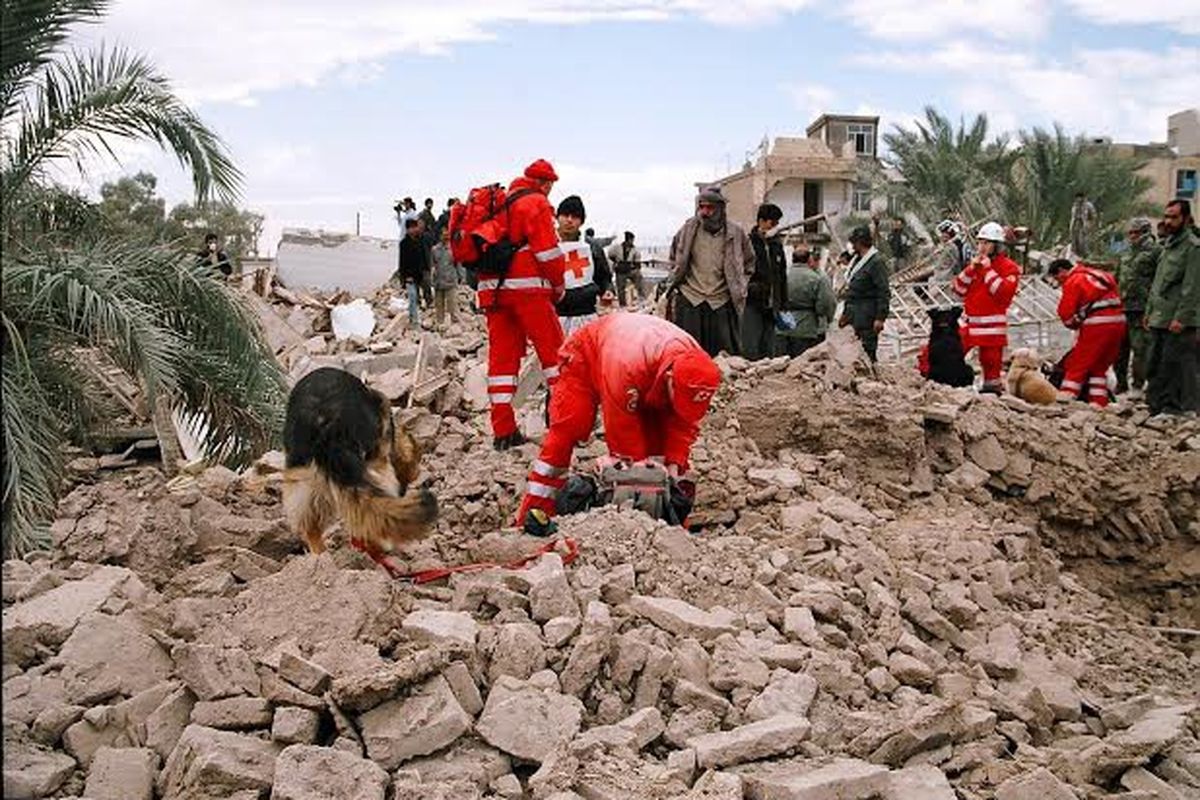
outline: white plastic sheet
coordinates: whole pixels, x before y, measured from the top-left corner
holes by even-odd
[[[355,336],[365,339],[370,337],[375,327],[375,318],[374,311],[364,298],[358,298],[351,302],[335,306],[330,312],[331,323],[335,338],[340,341]]]

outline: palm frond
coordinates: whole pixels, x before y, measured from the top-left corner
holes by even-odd
[[[98,21],[109,4],[109,0],[1,0],[0,5],[0,17],[4,21],[0,28],[0,129],[17,107],[16,102],[37,72],[47,64],[65,41],[71,27],[79,23]]]
[[[53,515],[61,478],[61,430],[55,409],[33,370],[20,358],[11,358],[6,347],[2,378],[3,395],[2,416],[4,450],[3,509],[3,550],[5,558],[44,546],[49,541],[45,522]],[[9,320],[4,319],[5,331],[10,329]]]
[[[5,195],[32,180],[43,178],[49,163],[67,160],[80,168],[88,157],[116,157],[113,144],[120,139],[146,139],[159,145],[191,172],[197,198],[206,200],[213,194],[232,202],[240,188],[241,174],[231,160],[221,139],[172,93],[168,82],[149,62],[122,49],[100,49],[89,54],[72,53],[48,64],[22,104],[22,123],[6,157],[2,176]]]

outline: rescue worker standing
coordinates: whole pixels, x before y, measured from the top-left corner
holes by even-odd
[[[726,219],[726,201],[719,189],[709,187],[698,195],[696,215],[687,221],[673,238],[670,250],[671,273],[666,280],[671,320],[693,336],[711,357],[723,351],[735,355],[740,353],[740,321],[746,305],[748,277],[753,273],[755,262],[754,250],[746,233],[739,225]]]
[[[590,437],[599,408],[610,457],[636,462],[657,457],[663,460],[671,477],[678,477],[688,470],[690,451],[721,378],[720,369],[689,334],[667,321],[648,314],[614,312],[584,326],[567,340],[562,351],[562,373],[551,398],[549,429],[529,474],[526,491],[515,522],[522,527],[530,510],[538,509],[548,516],[554,515],[556,494],[564,484],[575,446]]]
[[[1122,394],[1131,388],[1140,394],[1145,382],[1145,362],[1148,333],[1143,327],[1143,318],[1147,299],[1154,277],[1159,255],[1159,249],[1153,238],[1151,219],[1141,217],[1131,221],[1126,234],[1131,248],[1122,260],[1118,275],[1121,298],[1124,305],[1127,325],[1121,351],[1115,366],[1118,394]]]
[[[1088,403],[1104,408],[1108,403],[1107,371],[1117,359],[1125,332],[1126,321],[1117,279],[1109,273],[1082,263],[1074,266],[1067,259],[1057,259],[1050,264],[1048,274],[1063,288],[1057,311],[1059,317],[1067,327],[1078,332],[1076,340],[1064,363],[1064,374],[1059,393],[1060,399],[1077,399],[1086,385]]]
[[[971,261],[954,279],[951,287],[963,300],[962,334],[964,354],[977,347],[979,351],[978,356],[983,374],[983,383],[980,391],[984,393],[1001,394],[1003,390],[1002,378],[1003,352],[1008,343],[1007,330],[1007,312],[1019,288],[1020,267],[1006,255],[1004,247],[1006,239],[1004,230],[998,223],[988,222],[983,225],[977,235],[979,250]]]
[[[627,286],[632,284],[639,304],[645,298],[645,287],[641,269],[641,259],[640,252],[634,244],[635,236],[632,231],[625,231],[622,242],[612,244],[607,252],[615,277],[617,299],[621,307],[627,307]]]
[[[555,229],[554,211],[546,197],[559,177],[546,160],[537,160],[526,168],[523,175],[512,182],[508,190],[508,239],[517,249],[504,275],[480,271],[477,287],[477,303],[486,314],[488,334],[488,385],[494,448],[504,450],[523,444],[525,439],[518,429],[512,403],[516,390],[520,365],[528,344],[532,344],[548,386],[553,386],[558,376],[558,351],[563,341],[563,334],[554,305],[564,294],[563,278],[564,260]]]
[[[891,294],[888,277],[888,270],[882,257],[874,246],[874,241],[870,228],[864,225],[856,228],[850,234],[849,241],[855,253],[847,272],[846,283],[843,289],[844,306],[839,322],[839,327],[852,326],[864,349],[872,362],[877,360],[878,339],[889,313]]]
[[[557,304],[556,308],[565,338],[597,317],[597,298],[602,296],[609,302],[612,298],[612,278],[603,249],[595,241],[587,242],[581,235],[581,227],[586,218],[585,207],[580,197],[573,195],[562,200],[557,209],[558,234],[564,258],[564,296]]]
[[[742,319],[741,337],[742,355],[751,360],[773,357],[776,353],[775,313],[779,308],[787,266],[787,260],[779,237],[770,235],[782,218],[782,210],[776,204],[766,203],[759,206],[755,228],[750,231],[750,240],[755,256],[755,269],[748,283],[746,304]]]
[[[1186,200],[1174,200],[1166,206],[1163,222],[1165,238],[1145,311],[1145,323],[1151,336],[1147,354],[1147,401],[1152,413],[1180,414],[1200,410],[1200,277],[1200,236],[1194,228],[1190,203]]]

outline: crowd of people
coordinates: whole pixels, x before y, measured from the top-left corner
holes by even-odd
[[[802,241],[788,253],[777,230],[784,213],[776,204],[763,203],[749,232],[726,216],[726,200],[718,188],[706,188],[697,195],[694,215],[685,221],[670,243],[670,271],[659,289],[660,313],[598,314],[601,305],[640,306],[647,298],[633,232],[606,246],[584,227],[588,215],[582,198],[572,194],[553,207],[547,198],[559,177],[550,163],[538,159],[508,186],[503,235],[510,253],[499,267],[493,258],[463,272],[450,247],[452,199],[437,218],[430,198],[419,213],[409,197],[395,207],[404,232],[396,280],[407,289],[411,319],[417,323],[422,302],[436,306],[438,325],[457,320],[456,296],[460,282],[475,288],[473,308],[487,317],[488,386],[494,447],[503,451],[526,443],[512,408],[522,360],[532,347],[550,391],[546,411],[548,431],[531,469],[517,522],[531,532],[545,532],[566,479],[574,447],[590,436],[599,412],[612,463],[656,461],[676,480],[687,471],[689,453],[721,375],[712,358],[722,352],[751,359],[798,355],[823,341],[830,324],[851,328],[873,362],[891,310],[891,276],[908,264],[913,244],[901,219],[882,237],[877,223],[857,226],[849,235],[849,248],[836,256],[845,278],[837,295],[816,251]],[[1149,219],[1135,219],[1128,228],[1130,247],[1115,275],[1082,257],[1051,263],[1048,276],[1062,287],[1059,317],[1078,337],[1062,365],[1061,396],[1104,406],[1108,401],[1107,373],[1116,365],[1120,392],[1147,383],[1146,398],[1153,413],[1182,413],[1199,409],[1197,324],[1200,320],[1200,241],[1187,200],[1167,204],[1157,242]],[[985,222],[971,238],[962,222],[947,218],[938,225],[931,280],[949,287],[962,301],[960,337],[964,354],[976,350],[982,371],[981,393],[1002,393],[1009,309],[1020,288],[1021,268],[1008,254],[1013,231],[996,222]],[[1082,196],[1072,234],[1084,240],[1096,212]],[[882,240],[890,259],[875,245]]]

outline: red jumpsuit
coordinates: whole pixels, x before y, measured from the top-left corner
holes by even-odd
[[[1088,402],[1101,407],[1108,405],[1107,371],[1117,360],[1125,334],[1126,323],[1117,280],[1111,273],[1078,263],[1068,274],[1063,286],[1057,313],[1066,326],[1078,331],[1077,339],[1064,364],[1064,377],[1059,391],[1073,399],[1079,396],[1086,381]]]
[[[964,311],[961,331],[964,353],[977,346],[985,386],[1000,387],[1004,349],[1007,345],[1007,311],[1018,289],[1021,272],[1020,266],[1002,253],[989,258],[980,256],[957,275],[952,284],[954,291],[963,298]]]
[[[555,509],[555,495],[565,482],[574,446],[591,436],[598,407],[601,412],[609,454],[615,457],[639,462],[656,455],[685,473],[691,448],[720,379],[719,368],[691,336],[671,323],[652,315],[617,312],[585,325],[570,336],[561,351],[562,372],[551,398],[550,427],[528,477],[526,494],[517,515],[517,525],[521,525],[529,508],[539,508],[552,515]]]
[[[506,277],[480,272],[477,290],[477,305],[486,312],[488,332],[488,385],[493,436],[499,438],[515,434],[517,427],[512,401],[517,385],[521,361],[530,342],[537,355],[547,384],[552,387],[558,376],[557,355],[564,339],[555,308],[555,299],[563,293],[564,258],[559,248],[552,206],[530,178],[520,177],[513,181],[508,191],[533,190],[514,201],[508,211],[509,241],[523,245],[514,256]]]

